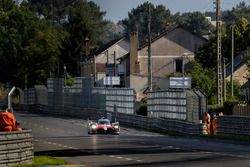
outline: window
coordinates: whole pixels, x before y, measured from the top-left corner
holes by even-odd
[[[182,72],[182,61],[183,63],[182,59],[176,59],[175,62],[176,67],[176,71],[174,72]]]

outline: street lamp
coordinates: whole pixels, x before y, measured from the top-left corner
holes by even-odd
[[[184,58],[190,55],[190,53],[186,52],[182,54],[182,71],[183,85],[183,90],[185,87],[185,71]]]
[[[233,80],[234,66],[234,25],[232,25],[231,29],[232,27],[232,44],[231,48],[232,46],[231,50],[232,48],[231,59],[231,79],[230,77],[231,81],[231,95],[233,98],[234,94]]]

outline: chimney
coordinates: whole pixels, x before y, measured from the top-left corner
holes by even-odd
[[[132,32],[130,35],[130,74],[139,73],[139,69],[138,54],[138,37],[137,32]]]

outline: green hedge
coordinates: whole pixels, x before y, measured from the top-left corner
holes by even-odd
[[[224,104],[220,106],[218,105],[212,105],[208,107],[208,111],[211,115],[211,113],[215,113],[219,114],[217,113],[223,112],[224,115],[232,115],[233,107],[235,105],[239,103],[239,101],[234,98],[229,98],[228,100],[224,102]]]

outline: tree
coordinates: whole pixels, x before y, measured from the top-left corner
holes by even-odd
[[[212,69],[207,68],[203,68],[202,64],[198,63],[197,61],[193,61],[192,63],[192,67],[193,67],[191,71],[189,71],[190,74],[192,78],[192,88],[199,90],[206,94],[208,97],[210,101],[213,95],[214,96],[216,93],[216,81],[215,68],[210,68]]]
[[[202,35],[206,35],[210,33],[215,31],[215,27],[209,22],[201,12],[195,12],[191,13],[185,13],[180,16],[182,17],[179,17],[179,21],[178,21],[182,26],[187,28],[189,30],[198,34]]]
[[[217,50],[216,39],[214,38],[212,38],[209,42],[205,44],[201,47],[199,48],[195,58],[198,62],[202,64],[202,66],[208,68],[212,68],[216,67],[217,63]]]
[[[60,51],[59,48],[61,48],[61,42],[59,36],[64,34],[60,34],[53,26],[48,23],[41,23],[39,30],[34,33],[34,37],[28,41],[27,46],[22,50],[24,50],[24,54],[28,57],[27,63],[28,70],[27,68],[27,73],[29,77],[29,80],[33,80],[33,84],[37,84],[41,83],[46,84],[46,82],[47,78],[52,77],[56,77],[58,73],[58,67],[59,55]],[[30,77],[29,74],[33,74]]]
[[[67,70],[74,76],[78,74],[78,70],[79,64],[78,64],[80,60],[86,57],[86,53],[90,42],[92,49],[96,48],[100,45],[107,41],[107,33],[106,35],[107,29],[108,22],[103,19],[105,12],[101,12],[99,7],[95,3],[78,0],[69,8],[68,21],[64,25],[66,31],[68,35],[64,43],[64,47],[61,52],[61,58],[62,62],[67,63]],[[89,39],[90,41],[85,40]]]
[[[24,87],[26,75],[28,78],[28,86],[32,86],[35,84],[45,84],[47,78],[55,74],[55,65],[54,65],[57,60],[60,44],[60,38],[63,34],[58,34],[56,29],[47,22],[38,18],[24,6],[18,6],[11,0],[4,0],[0,5],[0,60],[0,82],[6,83],[8,82],[12,85]]]
[[[247,6],[245,2],[243,2],[245,1],[241,2],[237,5],[235,6],[237,7],[233,7],[232,10],[225,11],[222,13],[223,19],[225,22],[229,23],[233,23],[238,21],[242,18],[244,17],[245,18],[249,21],[250,21],[250,6]]]
[[[38,16],[42,18],[44,18],[53,22],[60,23],[65,21],[67,14],[67,8],[66,6],[71,4],[72,2],[73,1],[59,0],[29,0],[27,1],[23,1],[23,4],[26,6]]]
[[[151,3],[146,2],[136,8],[132,9],[128,14],[128,18],[127,18],[118,23],[123,25],[125,30],[124,35],[129,38],[129,34],[134,31],[138,31],[139,41],[140,44],[144,44],[146,41],[148,37],[148,31],[147,26],[148,28],[149,9],[150,7],[151,17],[151,32],[152,38],[165,31],[167,26],[174,23],[174,20],[170,12],[170,10],[165,8],[165,6],[161,5],[155,6]]]

